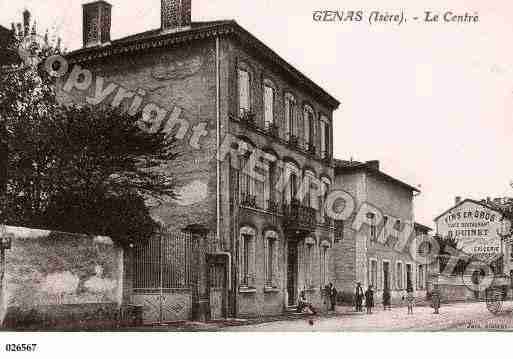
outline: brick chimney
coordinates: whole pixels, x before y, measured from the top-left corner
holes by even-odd
[[[27,36],[29,35],[30,25],[31,16],[30,11],[29,12],[26,8],[23,12],[23,36]]]
[[[110,43],[111,13],[112,6],[108,3],[104,1],[97,1],[89,3],[83,4],[83,47],[90,47],[108,44]]]
[[[191,0],[161,0],[161,30],[165,32],[169,30],[169,32],[181,30],[185,28],[189,28],[191,24]]]
[[[455,205],[458,205],[462,200],[461,196],[456,196],[455,199]]]
[[[379,171],[380,167],[380,163],[379,160],[374,160],[370,161],[367,161],[366,163],[367,167],[368,167],[377,171]]]

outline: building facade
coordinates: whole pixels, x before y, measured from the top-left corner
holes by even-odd
[[[334,278],[332,250],[335,238],[335,224],[326,217],[322,208],[323,195],[334,182],[334,168],[332,160],[332,114],[339,102],[289,64],[273,51],[233,21],[191,22],[191,0],[162,0],[162,28],[116,40],[110,38],[111,6],[103,0],[83,5],[84,31],[84,47],[67,55],[70,70],[63,79],[59,96],[63,103],[108,104],[121,107],[131,113],[141,112],[149,131],[164,128],[178,139],[179,158],[163,170],[175,176],[179,187],[179,199],[154,207],[153,214],[169,234],[185,231],[191,235],[185,239],[181,255],[191,260],[185,266],[195,273],[181,273],[164,288],[161,282],[140,278],[141,266],[152,259],[149,251],[134,249],[125,262],[125,301],[143,305],[148,320],[172,320],[223,316],[238,317],[278,314],[297,303],[299,293],[303,290],[314,305],[320,308],[325,305],[321,289]],[[159,258],[170,258],[160,239],[156,246]],[[151,276],[154,267],[141,271]],[[160,265],[160,278],[168,273]],[[157,313],[150,310],[151,306],[163,308]]]
[[[509,292],[513,275],[513,252],[511,242],[511,212],[513,200],[508,198],[484,199],[479,201],[456,197],[453,206],[435,218],[436,234],[440,239],[453,241],[455,247],[451,253],[444,253],[439,260],[440,264],[436,277],[436,281],[441,289],[443,298],[448,301],[484,299],[486,288],[479,288],[474,271],[482,269],[484,273],[493,276],[493,286],[503,287],[505,292]],[[446,264],[450,258],[457,256],[460,260],[460,265],[453,268]],[[472,262],[478,265],[468,265]]]
[[[408,287],[413,289],[417,299],[421,300],[426,297],[431,268],[430,264],[412,256],[411,247],[415,248],[415,239],[427,235],[432,229],[415,222],[414,211],[414,197],[420,193],[418,189],[388,175],[380,170],[378,161],[370,161],[365,163],[342,161],[337,160],[335,168],[335,186],[349,193],[354,199],[356,211],[344,224],[344,239],[334,246],[336,287],[342,290],[346,299],[351,300],[357,282],[361,283],[364,289],[370,285],[374,288],[376,301],[381,303],[384,289],[390,290],[392,303],[400,303]]]

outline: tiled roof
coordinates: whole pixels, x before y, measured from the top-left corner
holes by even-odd
[[[385,173],[376,168],[372,165],[368,163],[364,163],[356,161],[352,161],[340,160],[335,159],[335,174],[340,173],[338,174],[360,171],[374,174],[399,185],[407,188],[413,192],[421,193],[419,189]]]
[[[275,52],[233,20],[219,20],[221,21],[193,22],[191,28],[173,32],[164,32],[160,29],[156,29],[114,40],[110,43],[100,46],[79,49],[71,52],[66,55],[70,63],[85,62],[117,55],[125,56],[132,53],[170,46],[223,35],[235,35],[240,42],[253,48],[256,52],[293,79],[296,83],[308,89],[321,101],[327,104],[334,109],[338,108],[340,102],[281,57]]]

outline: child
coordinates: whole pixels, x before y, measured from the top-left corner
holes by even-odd
[[[413,287],[412,289],[411,287],[407,289],[407,293],[406,297],[408,308],[408,314],[413,314],[413,307],[415,299],[413,292]]]

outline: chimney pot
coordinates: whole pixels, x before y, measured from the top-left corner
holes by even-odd
[[[25,9],[23,12],[23,27],[24,31],[23,36],[29,36],[30,24],[31,15],[29,10]]]
[[[456,205],[460,203],[462,198],[460,196],[456,196],[455,199],[455,205]]]
[[[380,163],[379,160],[373,160],[371,161],[367,161],[366,164],[368,167],[373,169],[379,171],[380,167]]]
[[[189,28],[191,24],[191,0],[161,0],[161,31],[176,31],[185,28]]]
[[[90,47],[102,45],[110,43],[111,17],[111,13],[112,5],[104,1],[96,1],[94,2],[83,4],[83,47]]]

